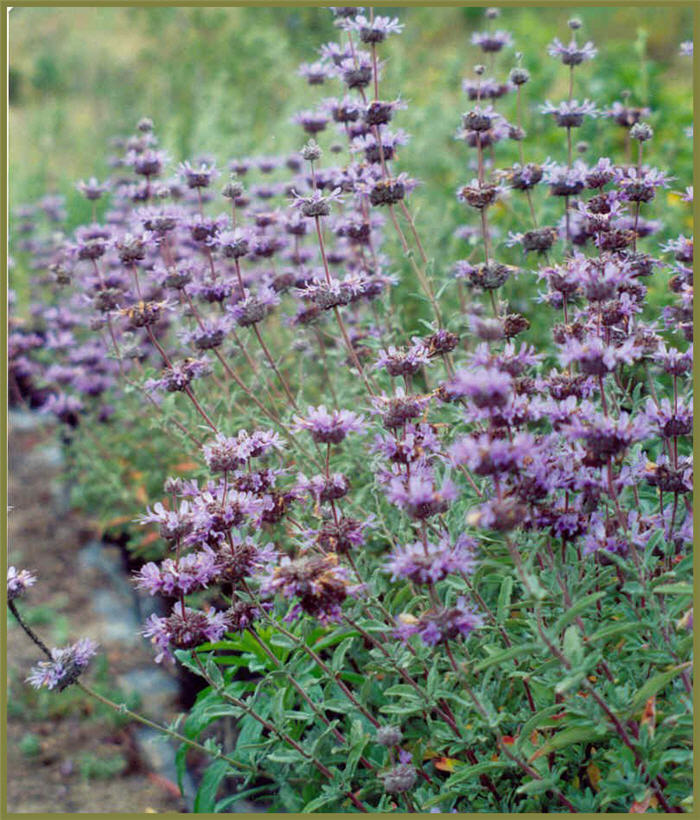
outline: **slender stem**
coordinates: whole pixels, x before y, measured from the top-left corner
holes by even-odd
[[[79,680],[73,683],[91,697],[118,712],[127,716],[132,719],[171,737],[210,756],[223,759],[235,768],[243,769],[253,772],[258,771],[253,767],[235,760],[219,752],[215,752],[167,727],[161,725],[127,708],[125,704],[118,704],[100,694]],[[22,618],[14,602],[9,600],[8,607],[23,630],[34,643],[46,654],[48,658],[52,659],[50,650]]]
[[[23,630],[28,636],[44,653],[52,661],[52,656],[50,650],[22,618],[13,600],[8,600],[7,605],[10,610]]]
[[[344,745],[348,745],[348,742],[343,733],[334,726],[331,726],[331,722],[323,712],[316,705],[306,692],[288,672],[285,672],[292,686],[312,710],[322,721],[327,726],[332,727],[332,731],[337,740]],[[248,630],[269,658],[275,665],[279,669],[283,669],[282,664],[263,640],[254,628],[249,627]],[[368,769],[373,770],[373,766],[363,755],[359,762]]]
[[[298,406],[287,382],[278,368],[267,346],[264,341],[256,322],[253,326],[254,332],[262,349],[265,356],[281,384],[283,389],[295,410],[298,410]]]
[[[218,752],[184,736],[177,732],[159,724],[127,708],[125,704],[118,704],[103,696],[80,681],[76,681],[76,685],[87,694],[103,704],[128,717],[148,727],[156,730],[211,757],[224,760],[234,768],[256,773],[258,770],[252,766],[236,760],[225,754]]]

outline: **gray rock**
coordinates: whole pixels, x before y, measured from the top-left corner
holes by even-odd
[[[8,413],[8,428],[11,433],[18,432],[28,432],[40,429],[46,425],[47,417],[35,412],[29,411],[25,409],[11,409]]]
[[[133,669],[117,677],[117,682],[121,690],[128,694],[134,693],[138,694],[144,714],[161,714],[170,710],[173,701],[179,693],[179,687],[177,681],[160,667],[153,666]]]
[[[137,645],[141,639],[139,634],[141,625],[134,611],[131,598],[127,598],[109,589],[97,589],[93,591],[92,602],[92,607],[103,622],[102,627],[103,640],[107,642],[113,641],[128,645]]]
[[[175,783],[178,782],[175,758],[176,752],[176,743],[152,728],[143,727],[136,730],[136,738],[141,752],[150,769]],[[183,799],[189,811],[192,811],[196,789],[189,772],[185,771],[182,786],[184,791]]]

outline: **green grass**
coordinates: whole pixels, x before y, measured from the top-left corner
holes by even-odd
[[[87,213],[72,185],[81,177],[108,174],[106,145],[114,134],[129,133],[140,116],[152,116],[162,141],[176,160],[210,152],[223,161],[238,154],[282,152],[298,148],[303,141],[301,129],[288,123],[292,113],[338,91],[338,84],[312,89],[295,73],[299,62],[313,59],[320,44],[338,36],[327,10],[318,8],[281,9],[259,8],[202,9],[14,8],[10,17],[10,61],[12,80],[10,119],[10,200],[12,207],[55,189],[68,196],[72,225]],[[412,135],[399,164],[426,183],[415,197],[424,223],[433,226],[428,241],[433,250],[443,247],[462,212],[452,194],[466,172],[469,153],[452,139],[466,101],[460,82],[482,58],[468,38],[482,25],[480,9],[395,9],[406,25],[403,36],[390,38],[380,49],[386,65],[382,89],[387,97],[400,93],[410,104],[397,123]],[[606,105],[628,89],[633,100],[653,107],[657,156],[690,165],[690,146],[683,145],[682,126],[691,122],[691,74],[677,56],[678,46],[692,28],[689,8],[601,8],[580,10],[585,35],[600,45],[600,57],[579,72],[577,93]],[[572,10],[526,9],[506,10],[498,24],[513,31],[533,79],[526,91],[531,104],[565,94],[566,71],[545,53],[553,36],[567,37],[565,22]],[[615,129],[594,124],[584,135],[601,151],[613,147]],[[543,153],[561,157],[563,146],[555,130],[548,126],[540,144]],[[497,72],[503,76],[514,63],[514,49],[497,58]],[[529,132],[546,128],[542,117],[529,111],[525,120]],[[506,102],[504,113],[511,114],[512,101]]]

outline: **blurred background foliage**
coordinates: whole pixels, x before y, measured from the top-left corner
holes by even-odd
[[[341,91],[339,82],[311,88],[296,72],[300,62],[313,62],[322,43],[340,38],[327,9],[313,7],[287,8],[14,8],[10,15],[10,208],[54,192],[67,196],[68,230],[91,218],[91,207],[75,190],[76,181],[95,175],[101,180],[109,175],[110,137],[132,133],[142,115],[153,118],[161,144],[176,162],[211,154],[223,167],[233,157],[292,152],[307,140],[300,127],[289,122],[293,114]],[[505,79],[519,52],[533,79],[525,88],[526,161],[565,160],[565,133],[537,111],[547,98],[557,102],[567,96],[567,70],[545,50],[555,36],[568,40],[567,19],[575,14],[583,20],[582,36],[598,45],[599,56],[576,71],[575,97],[590,97],[603,109],[629,91],[631,105],[649,105],[656,137],[644,148],[647,161],[676,175],[676,183],[642,211],[645,218],[664,217],[660,240],[691,232],[688,207],[672,192],[692,183],[692,142],[684,133],[692,121],[692,73],[689,60],[678,56],[680,42],[692,38],[692,9],[672,5],[659,7],[505,9],[497,25],[514,33],[515,47],[498,55],[486,74]],[[474,152],[453,138],[468,102],[461,85],[483,58],[469,38],[484,26],[483,8],[377,8],[377,14],[399,15],[406,29],[379,47],[385,66],[380,93],[387,100],[399,95],[410,104],[395,120],[412,138],[400,152],[398,166],[423,182],[411,197],[411,205],[438,282],[445,282],[456,259],[469,255],[469,245],[453,236],[457,225],[477,219],[454,197],[457,188],[474,178]],[[118,461],[95,459],[92,443],[73,447],[74,469],[83,478],[80,505],[99,515],[104,527],[128,527],[136,509],[159,496],[167,469],[183,457],[170,451],[169,440],[152,430],[146,447],[143,435],[127,432],[140,418],[139,400],[132,396],[113,425],[97,427],[104,450],[122,455]],[[406,328],[419,332],[419,319],[429,315],[391,230],[385,247],[392,260],[388,272],[406,273],[391,296]],[[609,120],[588,121],[575,138],[588,141],[590,162],[605,154],[624,162],[624,130]],[[494,208],[490,219],[500,230],[499,259],[532,269],[538,262],[502,245],[509,227],[529,221],[525,200],[515,196]],[[507,295],[513,307],[532,318],[529,340],[539,345],[550,335],[546,322],[538,322],[532,275],[509,282]],[[29,301],[27,254],[16,253],[10,284],[18,292],[18,313],[26,313]],[[538,189],[534,198],[541,225],[560,219],[562,203]],[[651,282],[650,304],[655,311],[669,299],[666,273]],[[500,168],[518,159],[516,144],[497,145],[496,162]],[[515,99],[498,100],[497,109],[514,121]],[[329,129],[318,138],[326,149],[336,137]],[[197,465],[175,464],[181,472]]]
[[[293,113],[339,91],[337,82],[310,89],[296,71],[300,62],[313,60],[320,45],[339,36],[325,8],[13,8],[10,17],[10,207],[56,192],[68,196],[69,228],[89,216],[87,205],[74,189],[74,183],[93,174],[102,179],[108,174],[109,138],[131,132],[139,117],[151,116],[162,144],[177,161],[208,153],[222,162],[236,156],[297,150],[305,139],[300,127],[289,124]],[[677,53],[680,41],[692,38],[692,10],[687,6],[505,9],[497,25],[513,32],[516,46],[497,56],[494,74],[505,78],[519,49],[534,79],[526,88],[526,131],[536,136],[541,155],[525,159],[564,158],[564,135],[535,110],[547,97],[557,101],[566,95],[567,72],[545,52],[552,37],[568,38],[566,20],[575,13],[584,21],[583,36],[600,46],[599,57],[577,73],[576,96],[592,98],[603,108],[629,90],[632,104],[651,105],[656,136],[650,158],[689,176],[693,148],[682,132],[692,119],[692,71]],[[399,94],[410,103],[396,123],[411,134],[410,144],[402,150],[399,165],[424,183],[413,197],[420,223],[431,226],[425,240],[441,263],[443,250],[454,252],[450,236],[464,213],[453,192],[470,177],[470,152],[453,138],[466,103],[460,84],[482,58],[469,36],[483,26],[483,8],[378,8],[376,12],[399,16],[406,25],[403,36],[390,38],[380,49],[386,62],[382,87],[386,99]],[[579,134],[598,155],[621,149],[622,132],[608,120],[590,122]],[[497,154],[500,165],[517,157],[513,143]],[[498,105],[506,116],[514,116],[514,99]]]

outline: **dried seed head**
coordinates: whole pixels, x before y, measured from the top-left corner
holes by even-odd
[[[388,747],[397,746],[401,741],[403,737],[401,730],[397,727],[391,726],[382,726],[377,729],[376,736],[376,742],[381,745]]]
[[[525,69],[520,67],[516,67],[511,70],[509,77],[510,80],[514,85],[518,86],[526,84],[530,79],[530,75],[529,71]]]
[[[646,123],[638,122],[632,126],[629,132],[631,138],[641,142],[650,140],[653,136],[653,129]]]
[[[305,161],[314,162],[319,160],[322,155],[322,150],[315,140],[310,139],[301,150],[301,154]]]
[[[396,794],[405,792],[410,790],[415,783],[417,775],[415,767],[409,764],[400,764],[395,766],[382,776],[383,778],[385,791],[390,794]]]
[[[224,187],[221,192],[224,197],[231,200],[237,200],[244,194],[245,188],[240,182],[232,178]]]

